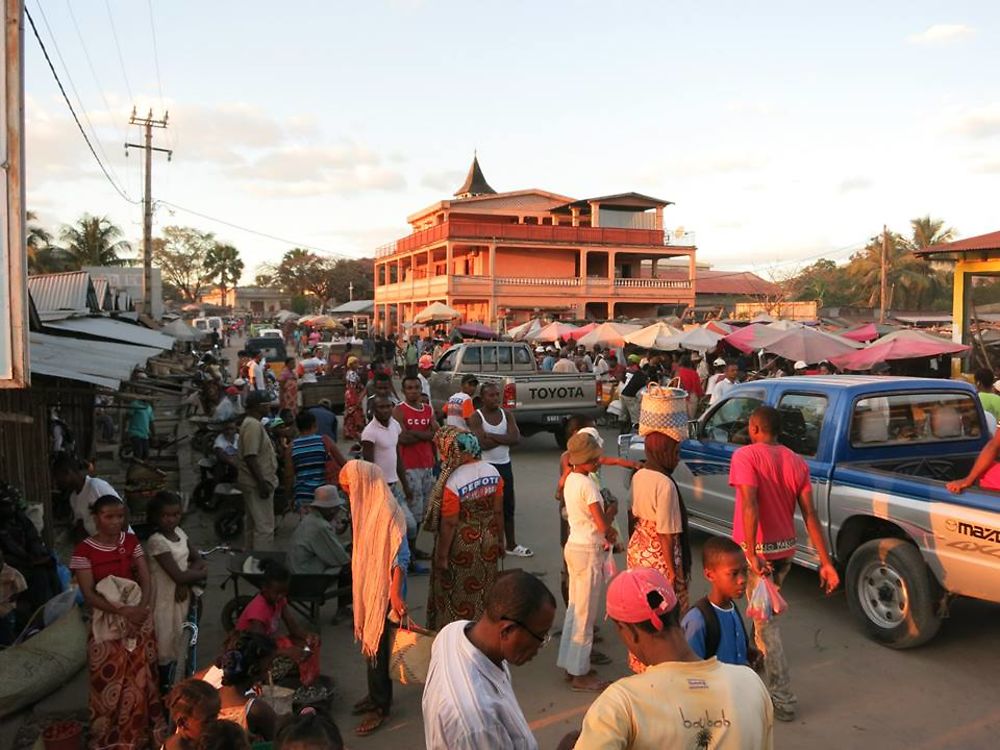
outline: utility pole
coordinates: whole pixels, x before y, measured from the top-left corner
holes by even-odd
[[[133,125],[140,125],[144,127],[144,145],[125,143],[126,155],[129,147],[145,150],[145,160],[143,208],[143,312],[151,317],[152,311],[152,208],[151,185],[152,151],[165,152],[169,162],[172,157],[172,150],[152,146],[152,128],[167,129],[169,112],[165,112],[162,119],[154,119],[151,108],[146,117],[138,117],[134,107],[128,124]]]
[[[886,310],[888,302],[888,286],[887,281],[889,242],[887,226],[883,225],[880,280],[880,304],[879,323],[884,324],[886,320]]]
[[[353,301],[353,282],[349,282],[349,301]]]

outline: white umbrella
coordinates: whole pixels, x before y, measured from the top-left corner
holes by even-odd
[[[440,302],[434,302],[422,310],[414,316],[413,322],[419,324],[438,322],[448,322],[461,317],[461,313],[445,304]]]
[[[678,346],[675,337],[682,335],[683,331],[658,320],[652,324],[625,336],[623,341],[644,349],[652,349],[664,351],[675,350]]]
[[[557,341],[565,337],[569,333],[577,329],[575,325],[554,321],[535,333],[525,336],[525,339],[533,342],[550,343]]]
[[[715,349],[721,339],[725,338],[720,334],[705,327],[699,326],[686,331],[675,339],[681,348],[704,352]]]
[[[521,340],[541,330],[542,324],[539,318],[534,318],[524,323],[509,329],[507,333],[516,341]]]
[[[275,317],[279,322],[284,323],[289,320],[294,320],[299,318],[300,316],[296,313],[292,311],[282,309],[277,313]]]
[[[595,346],[610,346],[619,347],[624,345],[626,336],[639,330],[639,326],[620,323],[605,322],[598,326],[577,340],[576,344],[590,350]]]

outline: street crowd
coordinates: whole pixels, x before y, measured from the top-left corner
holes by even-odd
[[[147,509],[148,534],[140,542],[119,493],[74,456],[62,453],[52,466],[55,482],[68,496],[77,541],[68,563],[92,616],[89,644],[91,747],[237,748],[268,741],[280,748],[342,748],[340,731],[322,712],[309,708],[281,724],[261,692],[278,663],[304,686],[319,685],[322,639],[293,614],[288,595],[292,575],[328,575],[342,586],[337,609],[353,618],[355,638],[367,669],[368,692],[354,706],[359,737],[382,728],[392,709],[395,640],[410,627],[407,578],[429,575],[425,626],[435,634],[423,690],[424,731],[427,748],[537,748],[511,683],[510,666],[522,666],[557,636],[556,666],[564,672],[566,689],[595,696],[579,730],[563,739],[564,748],[771,748],[774,720],[794,720],[797,710],[777,621],[769,617],[746,623],[738,607],[765,578],[779,591],[795,549],[794,512],[799,509],[821,560],[820,582],[827,593],[839,584],[813,512],[806,463],[778,442],[778,413],[761,406],[749,418],[750,443],[735,453],[729,480],[736,498],[732,539],[712,538],[703,545],[701,564],[711,593],[692,603],[688,593],[693,566],[686,510],[671,477],[684,435],[670,428],[646,435],[644,463],[609,457],[593,420],[574,416],[566,425],[566,449],[552,475],[564,562],[560,592],[566,615],[557,623],[557,598],[542,580],[519,569],[503,572],[505,560],[535,555],[517,536],[514,448],[522,440],[514,413],[503,407],[498,386],[467,374],[441,410],[431,407],[428,378],[436,358],[455,340],[348,339],[336,357],[323,358],[310,336],[291,334],[296,353],[272,381],[260,351],[242,351],[232,382],[217,361],[209,359],[201,407],[221,425],[212,452],[244,497],[247,550],[275,550],[275,511],[298,515],[285,563],[266,562],[260,591],[241,612],[213,666],[188,680],[177,680],[178,638],[193,598],[206,582],[207,566],[182,527],[184,505],[176,494],[160,491]],[[639,422],[643,389],[651,382],[675,382],[688,393],[690,414],[725,395],[747,369],[739,362],[717,357],[541,347],[536,351],[542,371],[590,371],[617,384],[625,421]],[[17,489],[7,485],[0,488],[4,624],[12,625],[12,597],[22,591],[33,607],[60,590],[58,567],[27,519]],[[627,649],[631,676],[609,683],[597,670],[612,660],[593,647],[602,610]],[[298,387],[336,371],[345,379],[344,412],[339,424],[328,402],[304,408]],[[129,431],[139,458],[147,451],[153,416],[139,405],[131,411]],[[634,470],[629,501],[621,504],[601,477],[606,465]],[[338,433],[354,445],[346,457],[337,446]],[[615,553],[625,552],[626,568],[618,573]],[[418,547],[421,531],[432,544]]]

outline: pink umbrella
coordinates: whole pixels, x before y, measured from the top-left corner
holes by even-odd
[[[854,341],[863,342],[871,341],[879,337],[879,333],[874,323],[868,323],[858,327],[839,334],[843,337]]]
[[[924,334],[918,337],[897,337],[887,340],[881,339],[862,349],[832,358],[830,361],[839,368],[858,371],[871,369],[875,364],[888,360],[909,359],[939,356],[945,354],[954,354],[967,351],[971,347]]]
[[[575,341],[598,327],[598,324],[592,322],[581,327],[569,333],[567,338]]]
[[[734,332],[724,337],[723,341],[746,353],[757,351],[784,335],[788,331],[774,328],[762,323],[753,323]]]

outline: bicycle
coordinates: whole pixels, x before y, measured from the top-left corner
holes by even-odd
[[[187,616],[181,628],[178,645],[178,657],[172,668],[169,682],[171,686],[187,678],[192,677],[197,670],[197,648],[199,636],[199,627],[202,611],[202,597],[205,590],[203,586],[192,586],[190,602]],[[221,551],[231,555],[242,550],[222,544],[207,550],[199,550],[199,556],[206,560],[213,554]]]

